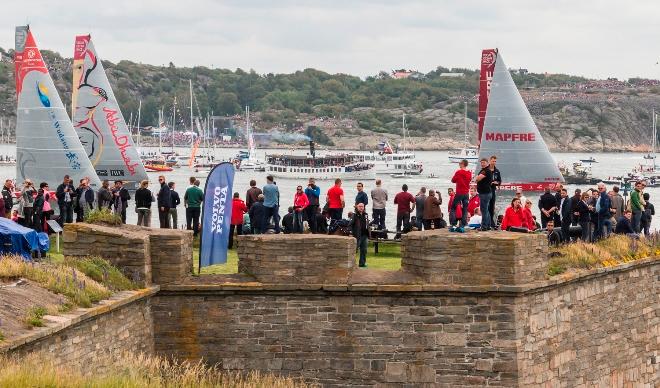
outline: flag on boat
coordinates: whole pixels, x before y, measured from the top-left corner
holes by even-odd
[[[37,46],[29,26],[17,26],[16,31],[15,62],[15,75],[17,99],[16,148],[17,156],[16,176],[19,183],[29,178],[36,183],[47,182],[52,185],[61,181],[64,175],[69,175],[76,185],[83,178],[89,178],[89,182],[92,187],[100,187],[100,181],[75,131]]]
[[[232,192],[235,168],[232,163],[226,162],[217,165],[212,169],[208,176],[204,192],[204,198],[202,216],[202,228],[200,244],[200,268],[207,266],[226,263],[232,208]]]

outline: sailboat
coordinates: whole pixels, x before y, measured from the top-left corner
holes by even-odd
[[[470,163],[475,163],[478,159],[478,149],[470,146],[468,138],[467,125],[467,101],[464,104],[464,146],[461,150],[455,151],[450,151],[448,157],[450,162],[454,163],[458,163],[463,160],[466,160]]]
[[[74,48],[73,71],[72,120],[82,144],[100,179],[124,180],[128,188],[136,189],[139,182],[148,179],[147,174],[139,156],[138,152],[110,84],[101,61],[94,47],[90,35],[76,36]]]
[[[91,187],[100,187],[100,181],[80,141],[52,80],[35,41],[29,26],[17,26],[15,38],[15,69],[17,100],[17,115],[16,136],[17,158],[16,177],[19,183],[29,178],[36,184],[46,182],[53,185],[62,181],[64,175],[69,175],[76,186],[81,178],[88,178]]]
[[[265,161],[258,159],[256,155],[256,150],[255,143],[252,131],[250,127],[249,114],[250,114],[249,107],[250,106],[246,106],[245,113],[246,111],[246,134],[248,146],[247,159],[241,160],[238,169],[242,171],[248,170],[255,171],[265,171]]]
[[[507,190],[543,191],[547,187],[553,187],[565,181],[531,116],[505,64],[501,54],[496,50],[483,50],[482,55],[482,79],[489,77],[484,72],[484,61],[489,62],[486,71],[493,69],[490,85],[480,89],[480,115],[483,98],[486,109],[484,113],[482,130],[480,117],[480,158],[488,158],[494,154],[497,158],[497,167],[501,171],[503,179],[500,189]],[[489,66],[493,61],[495,66]]]

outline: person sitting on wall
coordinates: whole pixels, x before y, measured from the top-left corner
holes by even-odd
[[[481,228],[482,219],[481,212],[479,207],[477,207],[473,209],[475,214],[471,216],[468,222],[468,227],[473,229],[477,229]]]
[[[639,234],[635,232],[632,226],[632,210],[625,210],[623,216],[618,219],[616,225],[614,234],[621,234],[626,235],[633,238],[639,238]]]
[[[501,224],[501,229],[503,230],[515,232],[526,233],[530,231],[525,225],[524,216],[520,198],[513,198],[510,206],[506,209],[504,217]]]
[[[293,206],[288,208],[288,213],[283,217],[282,218],[282,224],[283,230],[285,234],[289,234],[293,233],[294,227],[294,216],[293,212],[294,210]]]
[[[562,238],[560,234],[557,230],[554,229],[554,220],[548,220],[546,226],[546,230],[548,241],[549,246],[558,246],[561,244]]]

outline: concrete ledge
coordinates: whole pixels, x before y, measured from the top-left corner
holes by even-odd
[[[64,330],[70,327],[80,323],[108,313],[135,302],[155,295],[161,289],[157,286],[153,286],[148,288],[135,291],[128,291],[118,292],[108,299],[102,301],[90,308],[79,308],[69,313],[55,316],[45,315],[46,326],[39,328],[34,328],[32,332],[15,338],[11,338],[0,343],[0,353],[6,353],[27,344],[38,340]]]

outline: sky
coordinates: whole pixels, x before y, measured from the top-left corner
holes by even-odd
[[[0,6],[0,47],[7,49],[14,47],[14,26],[29,23],[40,48],[54,50],[67,57],[72,56],[75,35],[91,33],[100,57],[115,62],[123,59],[157,65],[194,66],[253,69],[259,73],[288,73],[308,68],[363,77],[394,69],[404,68],[427,72],[439,66],[477,69],[482,48],[498,47],[509,68],[525,68],[533,72],[563,73],[594,78],[617,77],[624,80],[630,77],[660,78],[660,11],[660,0],[617,1],[553,0],[450,1],[328,0],[324,1],[258,0],[113,0],[109,1],[35,0],[4,0]]]

